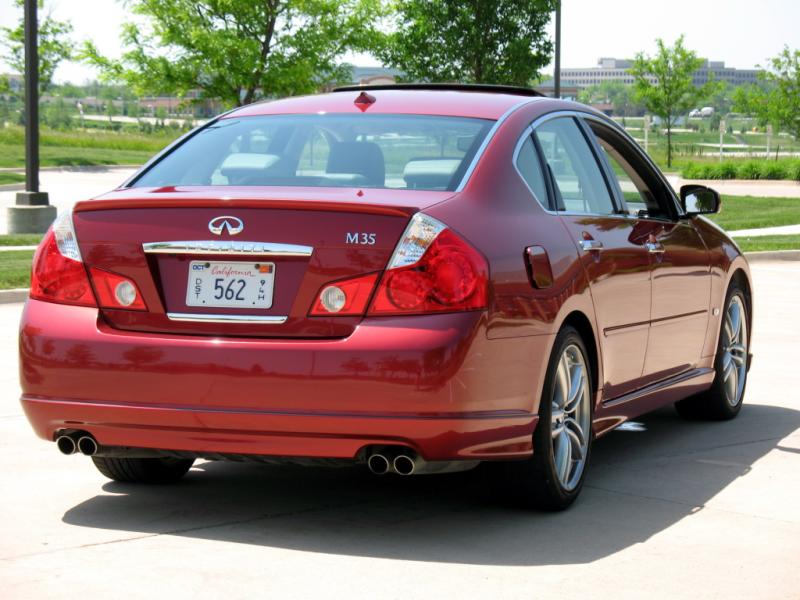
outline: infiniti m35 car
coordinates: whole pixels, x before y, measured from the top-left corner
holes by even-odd
[[[645,153],[614,121],[581,104],[541,97],[530,90],[489,86],[401,85],[339,89],[333,93],[254,104],[228,112],[179,139],[111,193],[80,202],[57,218],[35,253],[31,288],[20,328],[22,406],[36,433],[66,454],[89,454],[102,475],[125,482],[170,482],[184,476],[196,458],[363,464],[373,472],[405,475],[465,470],[483,461],[503,462],[510,486],[531,506],[560,510],[580,493],[594,440],[640,414],[673,402],[684,417],[732,419],[741,409],[750,358],[752,286],[747,263],[734,242],[702,215],[719,211],[720,197],[710,188],[686,185],[677,195]]]

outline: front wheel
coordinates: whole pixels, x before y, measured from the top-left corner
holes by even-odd
[[[194,459],[164,458],[117,458],[92,456],[92,460],[98,471],[110,479],[121,482],[132,483],[161,484],[176,482],[186,474],[193,464]]]
[[[715,420],[726,420],[734,418],[741,409],[745,390],[748,371],[749,333],[747,298],[742,290],[735,284],[728,290],[715,360],[715,377],[711,388],[705,392],[677,402],[675,406],[678,413],[685,418],[697,418]]]
[[[530,460],[519,463],[512,463],[512,475],[526,505],[545,510],[562,510],[570,506],[577,497],[582,487],[591,450],[592,428],[593,377],[584,342],[578,332],[571,327],[565,327],[557,336],[549,362],[539,409],[539,419],[533,438],[534,453]]]

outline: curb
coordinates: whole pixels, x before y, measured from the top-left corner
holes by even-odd
[[[775,261],[800,261],[800,250],[783,250],[781,251],[767,251],[749,252],[744,254],[745,258],[750,262]]]
[[[15,288],[17,289],[0,290],[0,304],[15,303],[24,302],[28,298],[29,292],[29,288]]]
[[[23,191],[25,188],[25,183],[13,183],[9,184],[4,184],[0,185],[0,192],[17,191]]]

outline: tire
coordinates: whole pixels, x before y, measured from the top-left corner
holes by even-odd
[[[590,457],[593,436],[592,431],[594,376],[584,343],[579,333],[572,327],[566,326],[557,335],[549,362],[539,409],[539,420],[533,436],[533,456],[526,461],[509,464],[515,497],[526,506],[542,510],[557,511],[566,509],[573,503],[581,491]],[[563,411],[560,407],[564,405],[575,405],[574,410]],[[573,454],[581,454],[580,462],[573,462]],[[565,385],[568,390],[567,401],[563,401]],[[570,373],[569,382],[562,376],[564,372]],[[581,380],[577,378],[579,369],[583,372]],[[575,391],[575,402],[570,400]]]
[[[125,458],[91,457],[95,467],[106,477],[115,481],[129,483],[160,484],[174,483],[183,477],[191,467],[194,459],[163,458]]]
[[[727,292],[721,323],[717,349],[714,363],[715,377],[711,387],[707,391],[677,402],[674,407],[680,416],[687,419],[726,420],[735,418],[741,410],[747,381],[750,334],[749,309],[746,293],[734,282]],[[735,329],[735,320],[734,313],[738,313],[738,329]],[[730,340],[733,332],[735,339]]]

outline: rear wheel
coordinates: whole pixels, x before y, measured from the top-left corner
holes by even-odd
[[[539,411],[539,420],[533,438],[534,454],[530,460],[519,463],[510,463],[515,482],[525,504],[537,508],[548,510],[562,510],[571,505],[578,495],[582,487],[590,455],[592,439],[592,373],[584,343],[577,331],[571,327],[565,327],[557,336],[550,359]]]
[[[126,458],[92,457],[93,464],[104,476],[119,482],[156,484],[172,483],[183,477],[191,467],[194,461],[193,459],[166,458]]]
[[[715,377],[711,388],[707,391],[678,402],[675,406],[678,413],[684,418],[701,418],[715,420],[725,420],[734,418],[741,410],[746,384],[748,369],[749,327],[746,294],[734,283],[727,294],[715,361]]]

